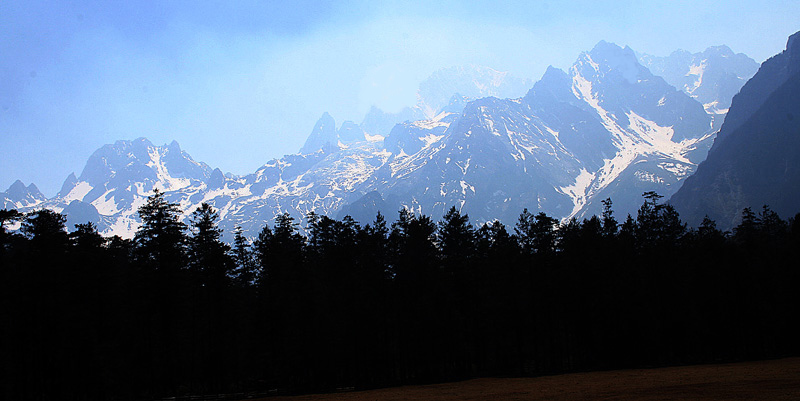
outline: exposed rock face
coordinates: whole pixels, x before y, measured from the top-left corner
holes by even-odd
[[[800,33],[796,33],[789,38],[786,50],[764,62],[756,74],[733,100],[729,113],[706,159],[670,201],[690,224],[698,224],[706,214],[722,228],[728,229],[738,224],[742,210],[746,207],[757,209],[764,205],[768,205],[785,219],[800,211],[800,118]]]

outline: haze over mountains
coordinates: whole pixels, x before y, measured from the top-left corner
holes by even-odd
[[[730,105],[730,101],[749,78],[753,76],[759,67],[758,63],[741,53],[736,54],[725,45],[711,47],[700,53],[692,54],[683,50],[678,50],[665,57],[658,57],[645,54],[640,54],[638,58],[641,64],[645,66],[655,74],[662,77],[671,85],[683,91],[703,104],[704,108],[714,116],[725,115]],[[722,123],[723,118],[717,118],[715,122]]]
[[[4,207],[25,211],[44,206],[66,213],[72,222],[93,221],[104,234],[131,237],[138,226],[137,209],[156,188],[162,191],[188,215],[203,201],[220,210],[221,226],[228,234],[238,225],[251,235],[284,210],[300,220],[310,211],[340,217],[347,213],[366,225],[378,211],[393,215],[402,207],[437,218],[454,205],[477,223],[497,219],[512,225],[524,207],[562,219],[600,213],[602,199],[612,198],[617,215],[636,212],[644,191],[655,191],[669,198],[705,158],[734,95],[755,70],[756,62],[721,45],[699,54],[676,52],[665,58],[637,55],[632,49],[601,41],[565,71],[551,67],[535,85],[487,67],[467,66],[441,70],[419,85],[418,104],[393,115],[373,107],[360,124],[347,121],[338,126],[333,115],[323,114],[299,153],[271,161],[247,176],[233,176],[194,160],[175,143],[157,147],[144,138],[107,145],[93,153],[80,175],[69,175],[57,196],[46,200],[34,187],[16,183],[2,195]]]

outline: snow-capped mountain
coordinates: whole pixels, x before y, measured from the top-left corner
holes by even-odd
[[[693,54],[684,50],[678,50],[665,57],[658,57],[645,54],[638,55],[641,64],[649,68],[653,74],[663,77],[668,83],[683,91],[703,104],[706,111],[714,116],[715,126],[719,129],[730,106],[732,98],[739,90],[758,70],[759,64],[749,57],[742,53],[735,54],[729,47],[724,45],[711,47],[700,53]]]
[[[143,137],[132,141],[118,141],[112,145],[105,145],[90,156],[80,176],[76,177],[74,173],[68,176],[57,196],[41,205],[73,215],[69,222],[75,221],[74,214],[89,217],[81,222],[92,221],[104,232],[130,237],[138,226],[138,219],[135,215],[137,209],[155,189],[163,190],[170,201],[183,201],[187,195],[198,191],[211,189],[215,183],[224,178],[219,170],[213,170],[204,163],[195,162],[174,140],[170,145],[156,146]]]
[[[343,213],[355,216],[363,223],[371,221],[378,209],[391,219],[402,206],[438,218],[451,206],[458,207],[476,222],[498,219],[513,225],[523,208],[545,212],[557,218],[581,217],[601,212],[601,200],[611,196],[617,214],[634,213],[641,203],[641,192],[653,190],[669,197],[705,156],[714,136],[712,117],[698,101],[641,65],[632,50],[601,41],[593,50],[581,54],[573,66],[566,71],[552,68],[521,98],[484,97],[474,100],[458,91],[450,94],[445,103],[436,103],[437,113],[429,118],[403,121],[384,134],[372,134],[361,125],[345,121],[338,129],[334,118],[326,113],[318,121],[300,153],[269,161],[250,175],[234,176],[195,161],[176,144],[156,146],[143,138],[106,145],[93,154],[80,176],[69,175],[57,197],[37,204],[70,214],[70,223],[93,220],[105,235],[132,236],[139,224],[136,211],[156,188],[165,192],[167,200],[179,204],[186,217],[205,201],[220,211],[221,226],[229,236],[237,225],[253,236],[279,213],[288,212],[302,224],[309,211],[343,218]]]
[[[512,224],[522,209],[540,210],[557,217],[583,216],[601,211],[600,200],[613,197],[616,211],[623,213],[634,212],[641,204],[641,192],[653,190],[668,196],[677,190],[677,183],[690,174],[703,158],[713,136],[710,117],[701,104],[640,65],[631,49],[601,41],[591,52],[583,53],[567,73],[551,67],[526,96],[520,99],[483,98],[469,103],[458,118],[449,124],[443,134],[414,132],[423,125],[433,128],[432,122],[419,122],[396,127],[385,141],[402,133],[409,138],[428,138],[423,147],[417,139],[412,155],[404,149],[387,149],[392,155],[387,162],[389,168],[381,168],[375,184],[361,190],[366,194],[377,191],[390,206],[410,208],[418,212],[439,216],[453,204],[480,222],[497,218]]]
[[[45,201],[46,198],[33,183],[27,186],[25,186],[20,180],[16,180],[5,192],[0,192],[0,202],[2,202],[0,209],[19,209],[29,207],[33,207]]]

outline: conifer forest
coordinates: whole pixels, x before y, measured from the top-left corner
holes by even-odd
[[[304,222],[280,214],[253,239],[237,231],[231,244],[223,242],[216,209],[205,203],[194,211],[188,226],[180,222],[181,210],[157,191],[138,211],[142,224],[132,240],[102,237],[92,224],[78,224],[68,233],[64,215],[45,209],[23,214],[13,210],[0,210],[0,398],[11,400],[137,400],[190,395],[264,391],[285,394],[438,382],[485,376],[532,376],[579,371],[762,359],[798,354],[800,303],[800,215],[785,221],[768,207],[746,210],[732,232],[721,232],[709,218],[696,228],[686,227],[675,210],[654,192],[645,193],[637,216],[615,216],[610,198],[601,216],[563,222],[524,209],[512,228],[498,222],[476,223],[453,207],[441,219],[401,210],[394,220],[379,214],[369,223],[310,214]]]

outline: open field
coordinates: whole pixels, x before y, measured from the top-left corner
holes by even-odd
[[[777,360],[728,364],[627,370],[571,374],[533,378],[484,378],[452,383],[399,387],[356,392],[269,398],[264,401],[345,400],[401,400],[414,399],[440,401],[455,400],[613,400],[617,401],[636,400],[800,400],[800,357]]]

